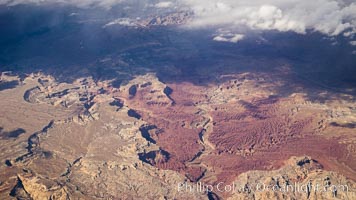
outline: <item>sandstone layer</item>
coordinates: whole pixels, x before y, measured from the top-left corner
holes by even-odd
[[[300,90],[289,94],[289,88],[279,74],[247,73],[221,75],[218,82],[205,85],[197,85],[190,82],[162,82],[153,73],[139,76],[117,87],[112,81],[97,81],[90,77],[78,79],[70,83],[60,83],[51,76],[39,73],[30,75],[22,80],[15,76],[3,75],[1,84],[16,81],[0,91],[1,152],[0,199],[212,199],[351,199],[355,198],[356,146],[355,126],[356,120],[356,105],[352,95],[341,96],[315,89],[314,98]],[[314,185],[320,183],[329,188],[336,184],[349,186],[348,192],[332,189],[322,192],[309,191],[304,192],[258,191],[250,189],[257,184],[274,185],[279,189],[289,185],[310,183]],[[181,185],[193,186],[197,183],[214,186],[236,184],[247,189],[240,191],[198,190],[188,191],[180,190]]]

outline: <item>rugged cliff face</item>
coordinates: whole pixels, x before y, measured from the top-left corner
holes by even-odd
[[[288,88],[278,74],[273,75],[245,73],[220,76],[218,82],[210,85],[196,85],[186,82],[163,83],[153,73],[139,76],[120,86],[114,86],[111,81],[96,81],[91,78],[81,78],[69,83],[59,83],[53,77],[42,74],[33,74],[22,80],[14,76],[2,75],[2,82],[17,81],[14,86],[0,91],[0,113],[7,113],[1,116],[1,147],[0,198],[37,199],[138,199],[308,199],[351,199],[355,198],[355,172],[356,168],[354,123],[355,119],[355,104],[351,96],[334,99],[332,93],[324,102],[313,100],[301,92],[289,94]],[[302,191],[282,191],[287,187],[310,184],[314,186],[320,184],[325,191],[306,189]],[[212,186],[212,190],[192,189],[198,185]],[[234,190],[228,188],[233,185],[239,188]],[[349,186],[346,191],[340,186]]]

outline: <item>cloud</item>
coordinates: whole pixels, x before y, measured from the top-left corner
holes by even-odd
[[[28,3],[43,5],[53,3],[58,3],[72,5],[79,7],[99,7],[110,8],[123,2],[130,3],[135,7],[139,4],[144,5],[149,5],[152,9],[163,10],[173,6],[179,10],[188,10],[194,12],[194,18],[189,25],[191,27],[197,27],[218,26],[235,30],[246,28],[254,30],[275,30],[284,32],[291,31],[303,34],[310,30],[315,31],[331,36],[342,34],[346,37],[354,37],[356,32],[356,2],[353,0],[203,0],[126,0],[0,0],[0,5],[14,5]]]
[[[335,36],[343,33],[347,36],[351,36],[356,33],[356,2],[350,3],[339,0],[316,0],[312,1],[308,0],[231,0],[206,0],[203,2],[199,0],[183,0],[186,5],[192,9],[195,14],[195,19],[189,24],[193,27],[218,26],[226,26],[232,28],[246,27],[255,30],[265,30],[292,31],[304,34],[308,30],[317,31],[331,36]]]
[[[109,27],[115,25],[120,25],[122,26],[135,27],[139,25],[136,23],[132,19],[126,18],[118,18],[120,19],[116,19],[104,25],[103,28]]]
[[[356,46],[356,41],[350,41],[350,43],[352,46]]]
[[[156,4],[155,5],[156,8],[167,8],[172,6],[173,4],[174,3],[167,1],[163,1],[165,2],[160,2]]]
[[[213,40],[216,41],[223,42],[227,42],[236,43],[244,39],[245,36],[241,34],[234,34],[228,33],[230,34],[220,34],[214,37]]]

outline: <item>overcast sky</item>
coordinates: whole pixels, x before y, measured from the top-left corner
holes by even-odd
[[[152,1],[142,0],[134,0],[133,2],[140,1],[153,9],[163,9],[173,7],[188,9],[193,11],[195,15],[194,19],[190,24],[191,27],[197,27],[218,26],[227,27],[231,29],[242,27],[246,27],[255,30],[267,30],[292,31],[303,34],[308,30],[314,30],[330,36],[335,36],[341,34],[351,37],[355,35],[356,31],[356,3],[351,0],[186,0],[166,1],[150,0]],[[27,3],[42,5],[55,2],[72,5],[80,7],[93,7],[97,6],[109,9],[113,6],[129,0],[0,0],[0,4],[7,5],[13,5]]]

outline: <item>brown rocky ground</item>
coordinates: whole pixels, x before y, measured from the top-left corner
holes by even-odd
[[[212,199],[216,198],[245,199],[330,199],[335,197],[341,199],[355,199],[356,162],[355,145],[356,106],[352,96],[342,96],[315,89],[313,98],[302,88],[290,92],[290,88],[299,88],[298,84],[287,86],[279,74],[245,73],[219,76],[219,82],[206,85],[197,85],[187,82],[162,83],[154,74],[139,76],[119,88],[113,87],[109,81],[95,81],[90,78],[82,78],[70,83],[58,83],[52,77],[34,73],[23,81],[14,76],[2,76],[2,83],[13,81],[19,84],[0,90],[0,114],[1,138],[1,151],[0,199],[41,199]],[[216,186],[220,183],[248,186],[260,183],[276,185],[281,189],[285,185],[296,183],[304,184],[309,182],[326,184],[330,187],[335,184],[344,184],[350,187],[348,194],[341,191],[314,192],[242,191],[224,192],[215,190],[210,192],[204,191],[182,192],[176,187],[182,183],[190,184],[201,183]]]

